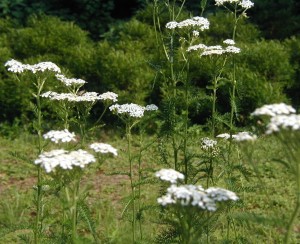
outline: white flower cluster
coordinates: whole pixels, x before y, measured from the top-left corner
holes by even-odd
[[[101,143],[94,143],[90,145],[90,148],[94,150],[96,153],[100,153],[105,154],[110,153],[114,155],[115,156],[117,156],[118,155],[117,150],[118,149],[116,149],[109,144]]]
[[[279,115],[272,117],[268,125],[267,124],[267,129],[266,134],[270,134],[275,132],[279,132],[282,129],[295,131],[296,130],[300,130],[300,115],[298,114],[291,114],[287,115]]]
[[[87,82],[81,79],[71,78],[66,78],[64,75],[60,74],[56,74],[56,78],[62,82],[63,82],[64,85],[68,86],[77,85],[81,86],[85,84],[86,82],[87,84]]]
[[[190,19],[187,19],[180,22],[172,21],[167,23],[166,26],[167,29],[183,28],[188,27],[197,27],[202,31],[206,29],[209,29],[209,23],[208,19],[207,19],[203,17],[199,17],[197,16]]]
[[[231,54],[229,53],[235,54],[240,53],[240,48],[233,46],[234,45],[226,46],[224,49],[223,47],[219,45],[211,46],[207,46],[203,44],[197,44],[199,45],[194,45],[189,47],[187,50],[187,52],[201,50],[201,52],[200,56],[220,55],[225,54]],[[225,44],[232,43],[233,41],[234,40],[229,41],[229,39],[227,39]]]
[[[80,149],[76,151],[73,151],[69,152],[65,150],[61,149],[56,149],[58,150],[53,150],[49,152],[44,152],[38,156],[40,157],[34,161],[35,164],[39,164],[44,168],[47,173],[51,172],[58,166],[63,169],[67,170],[69,169],[73,169],[74,165],[76,167],[84,168],[87,165],[91,163],[96,162],[96,160],[94,156],[85,151]]]
[[[164,181],[170,182],[172,184],[176,184],[177,182],[177,180],[182,180],[184,179],[184,175],[181,173],[173,169],[161,169],[161,170],[155,173],[155,176]]]
[[[232,135],[232,139],[235,141],[239,142],[246,141],[253,141],[257,139],[257,136],[252,134],[253,133],[247,132],[240,132],[236,134],[234,134]],[[226,133],[223,133],[216,136],[218,138],[222,138],[227,140],[230,139],[230,134]]]
[[[226,3],[238,3],[242,8],[247,9],[248,9],[254,6],[254,3],[252,1],[248,0],[214,0],[216,1],[216,5],[219,6],[224,5]]]
[[[154,111],[158,109],[159,108],[155,105],[154,104],[148,105],[146,107],[131,103],[130,104],[126,104],[118,105],[120,104],[115,104],[109,107],[110,111],[114,112],[118,114],[123,114],[127,115],[131,117],[140,118],[144,116],[144,112],[147,111]]]
[[[232,135],[233,140],[238,142],[247,141],[253,141],[257,139],[257,136],[252,134],[253,133],[245,132],[240,132],[234,135]]]
[[[52,71],[56,73],[60,73],[61,71],[59,67],[55,64],[51,62],[42,62],[32,65],[27,64],[23,64],[20,62],[13,59],[11,59],[5,63],[5,67],[8,67],[8,71],[15,73],[22,73],[25,71],[29,71],[33,73],[39,72]]]
[[[65,142],[76,141],[75,137],[75,133],[73,131],[72,133],[70,132],[66,129],[59,131],[52,130],[43,135],[44,139],[48,139],[55,143],[59,143],[60,142],[64,143]]]
[[[70,102],[94,102],[101,99],[98,94],[99,93],[93,92],[87,92],[81,95],[82,96],[71,93],[58,93],[51,91],[49,91],[42,94],[41,93],[41,97],[49,98],[51,100],[66,100]]]
[[[231,45],[235,45],[235,41],[231,39],[227,39],[223,41],[224,44]]]
[[[211,139],[207,137],[203,138],[201,140],[201,148],[206,151],[210,149],[212,149],[216,147],[217,145],[217,141]]]
[[[111,92],[107,92],[99,95],[99,99],[102,100],[107,101],[105,100],[110,100],[114,102],[115,102],[119,101],[117,100],[118,94]]]
[[[281,129],[298,130],[300,129],[300,116],[299,114],[295,114],[296,110],[291,106],[284,103],[279,103],[277,104],[265,105],[260,108],[256,109],[251,115],[256,116],[270,116],[271,118],[269,124],[267,125],[267,129],[266,134],[271,134],[275,132],[279,132]]]
[[[286,115],[296,113],[296,110],[291,106],[284,103],[277,103],[279,104],[275,104],[265,105],[260,108],[258,108],[250,115],[256,116],[260,116],[264,115],[274,117],[272,116],[281,115]]]
[[[217,202],[226,201],[230,200],[235,201],[239,199],[234,192],[225,189],[219,188],[215,188],[213,187],[206,190],[201,186],[189,185],[180,185],[182,186],[171,185],[167,190],[167,194],[157,199],[158,203],[163,206],[180,204],[179,205],[183,206],[192,207],[197,207],[203,210],[212,211],[216,211],[217,207]]]

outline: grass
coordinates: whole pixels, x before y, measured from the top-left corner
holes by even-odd
[[[278,158],[281,151],[278,143],[270,138],[260,138],[253,146],[253,163],[261,177],[257,177],[248,160],[238,151],[240,157],[235,159],[236,164],[245,166],[249,173],[246,178],[238,171],[234,171],[233,176],[235,182],[231,190],[235,191],[241,200],[232,207],[229,215],[221,215],[210,236],[210,243],[281,243],[283,239],[285,228],[293,208],[294,202],[293,182],[286,168],[273,159]],[[130,193],[129,176],[117,173],[126,171],[128,167],[125,158],[126,144],[125,140],[114,137],[107,141],[119,149],[119,156],[115,158],[108,158],[100,168],[95,166],[88,168],[82,181],[82,191],[86,197],[90,212],[97,235],[102,243],[131,243],[130,223],[126,219],[131,219],[124,210]],[[0,241],[8,243],[23,243],[32,233],[30,227],[33,221],[34,211],[32,207],[32,188],[35,183],[35,167],[25,160],[15,157],[12,153],[25,156],[32,159],[34,152],[32,148],[32,137],[25,134],[13,140],[1,137],[0,144],[2,149],[0,153],[1,162],[0,167],[1,184],[0,189],[1,198],[0,221]],[[142,215],[143,243],[155,243],[156,236],[168,227],[160,223],[156,199],[160,194],[160,184],[147,184],[142,186],[142,198],[145,210]],[[46,220],[45,232],[49,239],[43,243],[55,243],[55,231],[59,229],[57,216],[59,211],[59,198],[51,191],[45,204],[45,210],[49,216]],[[153,148],[144,155],[143,168],[148,168],[143,174],[150,176],[155,171],[166,166],[160,163],[154,143]],[[92,243],[92,237],[84,219],[79,219],[79,233],[82,238],[83,243]],[[293,231],[293,243],[297,243],[300,239],[300,225],[299,218]],[[216,181],[218,186],[225,187],[227,183],[221,178]],[[216,167],[216,174],[222,170],[222,164]],[[227,226],[228,216],[231,224],[229,233]],[[195,144],[195,150],[201,150],[197,146]]]

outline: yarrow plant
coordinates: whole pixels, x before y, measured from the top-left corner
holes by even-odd
[[[58,143],[62,142],[63,143],[67,142],[76,141],[75,137],[75,133],[74,132],[70,132],[66,129],[59,131],[52,130],[43,135],[44,140],[45,139],[48,139],[52,141],[53,142]]]
[[[180,243],[190,243],[196,240],[200,240],[201,236],[204,231],[204,224],[207,224],[208,219],[205,219],[205,215],[206,211],[213,213],[217,211],[217,204],[227,201],[236,201],[239,199],[234,192],[221,188],[211,187],[205,190],[201,185],[175,185],[177,179],[182,179],[183,175],[179,172],[163,169],[155,173],[155,176],[164,181],[168,180],[171,184],[171,186],[167,188],[166,194],[157,199],[157,203],[172,213],[178,223],[178,228],[181,230],[179,236]],[[202,218],[202,226],[198,224],[198,226],[194,223],[201,221],[198,217]],[[171,222],[174,223],[174,218]]]
[[[109,144],[103,143],[92,143],[89,147],[95,151],[96,153],[107,154],[114,154],[112,155],[116,156],[118,155],[117,150],[117,149],[113,147]]]

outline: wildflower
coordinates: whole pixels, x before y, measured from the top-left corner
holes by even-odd
[[[231,45],[235,45],[235,41],[231,39],[227,39],[223,41],[224,44]]]
[[[238,4],[243,8],[248,9],[254,6],[254,3],[249,0],[243,0]]]
[[[230,134],[226,133],[223,133],[216,136],[216,137],[220,138],[224,138],[226,140],[230,138]]]
[[[166,28],[169,29],[175,29],[177,27],[178,23],[176,21],[172,21],[170,22],[169,22],[166,24]]]
[[[176,184],[177,182],[177,180],[182,180],[184,179],[184,175],[181,173],[175,170],[171,169],[161,169],[161,170],[155,173],[155,176],[164,181],[167,181],[171,183],[172,184]]]
[[[234,201],[238,200],[238,198],[234,192],[221,188],[211,187],[206,190],[207,196],[211,198],[216,201],[220,202],[221,201],[233,200]]]
[[[67,86],[77,85],[81,85],[79,86],[86,84],[84,83],[88,83],[87,82],[81,79],[70,78],[66,78],[64,75],[60,74],[56,74],[56,78],[62,82]]]
[[[49,139],[53,142],[57,143],[61,142],[65,143],[64,142],[76,141],[75,138],[75,134],[74,132],[70,133],[67,129],[60,131],[58,131],[52,130],[43,135],[44,139]]]
[[[154,104],[149,104],[151,105],[147,105],[145,108],[145,111],[154,111],[158,110],[158,107]]]
[[[200,31],[195,31],[195,29],[192,33],[194,37],[198,37],[200,33],[198,32]]]
[[[69,152],[65,150],[61,149],[57,149],[49,152],[44,152],[38,156],[40,157],[34,161],[35,164],[39,164],[44,168],[47,173],[51,172],[58,166],[63,169],[73,169],[74,165],[76,167],[84,168],[85,166],[86,165],[91,163],[96,162],[96,160],[93,155],[92,155],[85,151],[80,149],[76,151],[73,151]]]
[[[250,134],[252,133],[246,132],[240,132],[234,135],[232,135],[233,140],[236,141],[240,142],[243,141],[253,141],[257,139],[257,136],[255,135]]]
[[[215,0],[217,6],[224,5],[224,3],[227,3],[225,2],[230,3],[236,3],[240,1],[241,0]]]
[[[199,49],[203,49],[207,48],[207,46],[203,44],[197,44],[199,45],[194,45],[189,47],[187,50],[187,52],[193,51],[197,51]]]
[[[105,100],[110,100],[114,102],[115,102],[119,101],[117,100],[118,94],[111,92],[105,92],[107,93],[102,93],[104,94],[99,95],[99,99],[102,100],[107,101]]]
[[[234,201],[239,200],[235,193],[221,188],[209,188],[206,190],[200,185],[197,186],[193,185],[180,185],[182,186],[171,185],[167,190],[167,194],[157,199],[158,203],[163,206],[178,204],[182,206],[193,207],[197,207],[203,210],[216,211],[217,207],[217,202],[226,201],[230,200]]]
[[[206,29],[209,29],[209,22],[206,18],[202,17],[195,16],[197,17],[192,17],[194,18],[184,20],[178,23],[179,22],[173,21],[169,22],[166,24],[166,28],[171,29],[179,28],[192,27],[197,27],[202,31]]]
[[[122,105],[116,104],[109,107],[110,111],[115,112],[118,114],[126,114],[130,116],[130,117],[134,117],[139,118],[143,117],[145,109],[145,108],[139,105],[131,103],[132,104],[124,104]]]
[[[218,142],[207,137],[204,138],[202,138],[201,141],[201,147],[202,149],[207,151],[208,150],[213,148],[216,147],[217,143]]]
[[[51,62],[40,62],[42,63],[35,64],[28,69],[34,73],[39,72],[44,72],[48,70],[48,71],[52,71],[56,73],[60,73],[61,71],[59,67],[55,64]]]
[[[280,115],[285,115],[294,114],[296,111],[293,107],[284,103],[279,103],[277,104],[265,105],[260,108],[256,109],[251,115],[256,116],[265,115],[273,117],[273,116]]]
[[[49,91],[42,94],[41,93],[41,97],[49,98],[51,100],[58,100],[58,101],[62,100],[66,100],[70,102],[95,102],[98,100],[100,100],[98,93],[94,92],[87,92],[81,95],[79,95],[72,93],[58,93],[50,91]]]
[[[7,61],[4,66],[7,67],[8,67],[8,71],[15,73],[20,73],[24,72],[27,68],[25,65],[20,62],[13,59],[12,59],[8,61]]]
[[[227,51],[223,49],[220,45],[215,45],[217,46],[207,46],[204,50],[200,56],[204,56],[217,55],[221,55]]]
[[[240,53],[240,48],[233,46],[227,46],[225,50],[226,53]]]
[[[267,124],[267,129],[266,134],[270,134],[275,132],[279,132],[282,129],[286,130],[290,130],[295,131],[300,129],[300,115],[298,114],[290,114],[286,115],[281,115],[273,116],[270,121],[268,125]]]
[[[95,152],[105,154],[110,153],[116,156],[118,155],[117,150],[118,149],[116,149],[110,145],[109,144],[101,143],[94,143],[90,145],[90,148],[94,150]]]
[[[23,64],[20,62],[13,59],[11,59],[5,63],[5,67],[8,67],[8,71],[15,73],[22,73],[25,71],[30,71],[33,73],[39,72],[52,71],[56,73],[60,73],[61,71],[59,67],[55,64],[51,62],[42,62],[37,64],[31,65],[27,64]]]

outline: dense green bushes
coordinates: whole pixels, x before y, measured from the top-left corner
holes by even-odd
[[[156,48],[156,35],[149,15],[151,7],[144,12],[140,11],[135,19],[114,26],[110,31],[105,34],[105,40],[96,42],[91,40],[86,32],[71,22],[62,21],[57,18],[48,16],[30,16],[25,27],[19,26],[12,21],[0,19],[0,60],[3,65],[8,59],[14,58],[25,63],[34,63],[42,61],[52,61],[61,67],[64,73],[70,77],[85,79],[88,83],[85,89],[101,93],[109,90],[118,93],[120,97],[120,102],[134,102],[143,104],[154,102],[159,106],[164,80],[159,71],[165,64],[160,62],[160,54]],[[237,45],[243,51],[236,57],[239,64],[237,68],[238,110],[244,118],[255,108],[263,104],[289,100],[286,94],[290,95],[293,102],[300,103],[297,99],[299,86],[296,82],[299,77],[298,56],[295,50],[299,50],[299,41],[296,37],[283,42],[262,40],[258,29],[248,22],[242,21],[238,27]],[[29,115],[26,111],[29,103],[28,99],[23,91],[27,89],[26,85],[17,86],[2,65],[0,69],[0,98],[1,108],[0,121],[12,121],[16,118],[22,118],[25,122]],[[195,99],[191,107],[192,110],[190,114],[194,122],[204,122],[209,115],[209,92],[206,88],[211,78],[210,72],[211,68],[210,63],[195,56],[191,61],[192,81],[195,87]],[[202,39],[204,44],[211,45],[216,45],[232,35],[228,31],[228,24],[232,22],[231,16],[222,13],[208,15],[211,22],[210,30],[203,33]],[[219,89],[218,102],[218,111],[225,113],[229,111],[228,97],[230,92],[225,82]],[[224,76],[230,75],[225,69]],[[94,111],[97,117],[98,110]],[[184,16],[188,15],[185,11]]]

